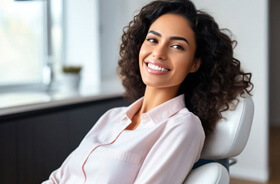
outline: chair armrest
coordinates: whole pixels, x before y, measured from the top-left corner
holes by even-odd
[[[230,177],[228,172],[226,168],[220,164],[218,163],[208,163],[210,164],[206,164],[195,169],[190,172],[183,184],[201,184],[205,183],[210,184],[229,184],[230,180]]]

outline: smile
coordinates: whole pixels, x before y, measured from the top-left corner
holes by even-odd
[[[161,63],[156,63],[158,62],[153,63],[149,61],[145,61],[147,62],[143,62],[145,63],[145,67],[147,71],[151,74],[156,75],[163,75],[170,72],[172,70],[168,68],[168,67]]]
[[[168,69],[160,67],[151,63],[148,63],[148,67],[154,70],[159,71],[167,72],[168,70]]]

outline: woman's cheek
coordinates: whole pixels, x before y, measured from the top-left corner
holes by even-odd
[[[140,57],[144,57],[146,55],[148,55],[146,54],[150,51],[149,50],[147,46],[146,47],[144,43],[141,47],[139,54],[140,54]]]

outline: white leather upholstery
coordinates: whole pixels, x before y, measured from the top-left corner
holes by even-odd
[[[202,159],[212,160],[216,160],[228,158],[236,156],[241,153],[245,146],[248,140],[252,123],[254,111],[254,105],[251,97],[246,93],[242,95],[244,97],[239,97],[239,102],[236,109],[227,111],[222,114],[225,119],[220,120],[217,124],[215,129],[211,135],[207,137],[201,156]],[[209,163],[195,169],[191,171],[184,184],[229,184],[229,174],[225,167],[218,163]]]
[[[218,163],[210,163],[199,167],[193,170],[192,171],[189,175],[184,183],[185,184],[228,184],[230,180],[230,178],[228,172],[225,167]]]
[[[203,148],[201,158],[206,159],[213,159],[211,160],[228,158],[236,156],[241,153],[245,146],[248,140],[252,123],[253,116],[254,112],[254,105],[252,99],[247,93],[243,94],[244,98],[239,96],[239,102],[235,110],[231,111],[231,109],[221,114],[227,119],[223,119],[218,122],[215,129],[211,135],[207,139]]]

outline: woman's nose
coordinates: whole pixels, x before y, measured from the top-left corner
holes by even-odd
[[[161,45],[156,45],[158,46],[154,48],[152,55],[154,58],[161,60],[165,60],[167,57],[167,48],[166,50],[165,46]]]

